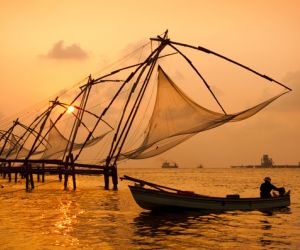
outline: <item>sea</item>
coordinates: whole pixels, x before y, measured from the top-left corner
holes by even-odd
[[[126,175],[163,185],[207,195],[222,196],[229,194],[238,194],[242,197],[255,197],[259,195],[259,187],[265,176],[271,176],[273,184],[279,187],[284,186],[287,190],[291,190],[291,207],[265,211],[253,211],[209,212],[203,213],[197,212],[159,211],[154,213],[140,208],[135,202],[128,188],[129,181],[119,181],[118,191],[104,190],[103,176],[77,176],[77,190],[73,191],[71,182],[68,190],[63,190],[63,183],[58,181],[57,176],[46,176],[45,183],[35,182],[36,186],[34,190],[28,193],[24,189],[24,180],[9,183],[7,179],[0,179],[0,249],[110,249],[215,249],[300,249],[300,169],[243,169],[221,168],[182,168],[175,169],[147,168],[119,168],[119,176]]]

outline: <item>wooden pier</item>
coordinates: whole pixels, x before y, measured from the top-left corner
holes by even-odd
[[[110,177],[111,177],[114,190],[117,190],[118,180],[117,170],[116,166],[103,166],[99,165],[85,164],[75,163],[72,159],[68,162],[64,162],[59,160],[24,160],[18,159],[14,160],[6,159],[0,159],[0,174],[4,179],[7,178],[9,182],[17,182],[18,178],[26,179],[26,190],[34,189],[35,184],[33,176],[36,175],[37,182],[45,182],[45,175],[57,175],[60,182],[64,179],[64,188],[66,189],[68,185],[69,177],[72,177],[73,190],[76,190],[76,175],[104,175],[104,188],[109,191],[110,183]]]

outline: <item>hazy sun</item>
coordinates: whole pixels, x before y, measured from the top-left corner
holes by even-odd
[[[70,113],[74,112],[75,108],[73,106],[69,106],[67,112],[67,113],[71,114]]]

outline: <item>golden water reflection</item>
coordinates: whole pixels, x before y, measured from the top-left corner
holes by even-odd
[[[270,211],[240,211],[221,213],[197,213],[193,212],[161,213],[152,213],[139,208],[134,201],[126,183],[121,181],[118,192],[104,190],[99,184],[99,177],[78,177],[78,188],[75,192],[71,190],[65,191],[59,189],[61,183],[55,182],[38,187],[31,193],[21,192],[7,193],[7,186],[0,191],[0,248],[13,249],[111,249],[226,249],[241,249],[246,246],[250,249],[300,249],[299,217],[300,205],[300,198],[296,189],[299,185],[299,177],[295,176],[294,170],[288,176],[295,191],[290,209]],[[155,173],[151,170],[140,170],[134,169],[130,175],[139,177],[161,183],[167,186],[175,186],[175,182],[180,174],[180,188],[188,187],[193,190],[201,190],[205,193],[209,189],[213,179],[219,178],[225,170],[184,170],[180,172],[173,170],[163,174]],[[244,194],[255,195],[256,179],[252,182],[248,181],[246,190],[243,180],[248,180],[250,173],[245,171],[230,170],[230,176],[237,181],[235,189],[244,190]],[[218,182],[221,187],[230,190],[231,186],[226,182],[233,181],[228,176],[228,181]],[[25,187],[21,184],[17,183],[14,189]],[[262,171],[261,175],[265,176],[266,172]],[[257,176],[260,171],[256,171]],[[48,177],[49,182],[52,177]]]

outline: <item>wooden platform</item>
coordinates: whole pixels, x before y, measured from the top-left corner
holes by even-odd
[[[117,173],[117,168],[114,166],[107,166],[75,163],[71,161],[69,162],[65,162],[58,160],[19,160],[21,159],[14,160],[4,159],[0,159],[0,173],[2,176],[2,178],[8,178],[9,183],[14,179],[15,183],[19,177],[26,179],[26,190],[34,189],[34,182],[33,175],[36,175],[38,183],[40,181],[45,182],[45,175],[57,175],[61,182],[64,176],[64,186],[66,190],[68,182],[68,177],[71,176],[72,177],[73,187],[74,191],[76,188],[76,175],[104,175],[104,185],[105,189],[109,189],[109,177],[112,176],[113,189],[117,189],[118,180]]]

